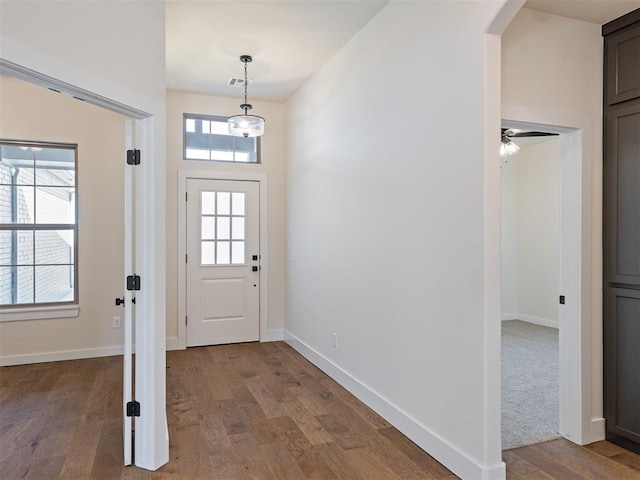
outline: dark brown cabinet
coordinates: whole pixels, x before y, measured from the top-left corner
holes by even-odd
[[[605,44],[604,87],[604,263],[604,334],[606,439],[640,454],[640,9],[602,26]]]
[[[607,257],[605,262],[607,270],[606,279],[611,283],[640,287],[640,100],[609,109],[606,115],[605,152],[605,189],[607,193],[605,214]]]
[[[610,105],[640,97],[640,23],[635,23],[612,33],[606,36],[606,49],[605,54],[608,60],[608,67],[605,74],[607,87],[605,94],[607,98],[607,103]]]
[[[640,450],[640,411],[640,382],[638,378],[640,366],[640,294],[640,290],[625,289],[610,287],[607,291],[607,315],[606,334],[607,340],[613,348],[606,348],[606,362],[608,371],[616,373],[608,376],[605,402],[607,406],[606,419],[606,433],[607,439],[637,452]]]

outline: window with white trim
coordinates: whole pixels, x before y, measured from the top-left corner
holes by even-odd
[[[7,307],[71,304],[77,303],[77,182],[76,173],[77,145],[69,144],[0,140],[0,308]]]
[[[260,151],[261,137],[238,137],[228,134],[227,117],[189,114],[184,113],[183,118],[183,159],[190,160],[221,161],[243,163],[260,163]]]

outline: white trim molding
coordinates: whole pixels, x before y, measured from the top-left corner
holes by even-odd
[[[501,321],[515,320],[519,320],[525,322],[539,325],[554,328],[559,329],[559,322],[555,320],[549,319],[523,314],[515,313],[510,314],[502,314]]]
[[[33,320],[48,319],[67,318],[78,317],[80,308],[78,304],[72,305],[53,305],[37,307],[24,307],[8,308],[0,310],[0,322],[26,321]]]
[[[260,188],[260,213],[259,217],[261,268],[260,273],[260,293],[259,308],[260,338],[260,342],[282,340],[282,334],[274,333],[268,330],[268,269],[269,265],[268,246],[268,214],[267,196],[268,186],[266,173],[228,172],[202,170],[180,169],[178,173],[178,226],[177,230],[178,240],[178,293],[178,322],[177,349],[186,349],[186,264],[179,259],[185,259],[186,251],[186,209],[184,200],[186,196],[188,179],[226,180],[233,181],[252,181],[259,182]]]
[[[584,439],[584,445],[599,441],[605,438],[605,430],[606,424],[605,418],[592,418],[591,423],[591,431],[589,437]]]
[[[453,445],[451,445],[375,391],[285,329],[284,334],[285,342],[354,395],[360,400],[375,411],[425,451],[460,477],[466,479],[496,480],[505,478],[505,464],[501,462],[495,465],[480,465],[467,456]]]
[[[0,356],[0,366],[10,366],[50,362],[87,359],[91,358],[123,355],[123,345],[100,347],[57,351],[15,355]],[[166,351],[179,350],[177,337],[166,337]],[[280,338],[277,338],[278,330],[274,330],[269,332],[272,339],[268,341],[282,340],[282,330],[279,330]]]
[[[281,327],[280,329],[268,329],[268,331],[267,335],[265,339],[261,339],[261,341],[271,342],[278,341],[282,341],[284,338],[284,331]]]
[[[176,337],[167,337],[166,342],[166,349],[167,351],[180,350],[179,345],[178,338]]]
[[[10,366],[60,361],[86,359],[100,357],[123,355],[123,345],[116,346],[57,351],[27,354],[0,356],[0,366]]]

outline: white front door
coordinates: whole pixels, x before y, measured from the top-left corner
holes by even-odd
[[[187,179],[186,264],[187,283],[186,288],[187,346],[211,345],[255,341],[259,340],[260,255],[259,248],[259,182],[200,179]]]

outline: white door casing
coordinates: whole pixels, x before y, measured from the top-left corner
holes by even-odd
[[[209,179],[188,179],[186,183],[186,316],[188,320],[186,328],[186,346],[193,346],[258,341],[260,336],[260,183],[255,181],[240,181]]]
[[[133,441],[133,418],[127,415],[127,404],[134,400],[133,383],[133,291],[127,290],[127,274],[134,271],[134,263],[133,259],[134,241],[133,232],[134,228],[133,201],[133,184],[134,180],[133,173],[134,166],[125,165],[124,170],[124,268],[123,291],[124,305],[122,323],[124,331],[123,360],[123,428],[124,466],[132,465]],[[125,149],[133,149],[133,121],[127,119],[125,129]]]
[[[604,439],[604,419],[602,415],[602,396],[601,375],[594,376],[592,370],[602,371],[601,342],[592,343],[592,332],[601,331],[601,304],[596,314],[591,303],[593,291],[591,273],[595,266],[590,255],[585,255],[584,251],[590,251],[589,244],[591,237],[582,232],[591,232],[593,228],[590,198],[583,192],[591,192],[591,167],[592,157],[589,142],[591,128],[583,119],[547,111],[540,113],[532,111],[521,112],[503,105],[503,125],[507,127],[547,131],[559,134],[560,188],[560,293],[566,297],[566,303],[559,307],[560,435],[578,444],[583,445]],[[527,121],[513,119],[528,116]],[[597,269],[601,271],[601,262]]]

